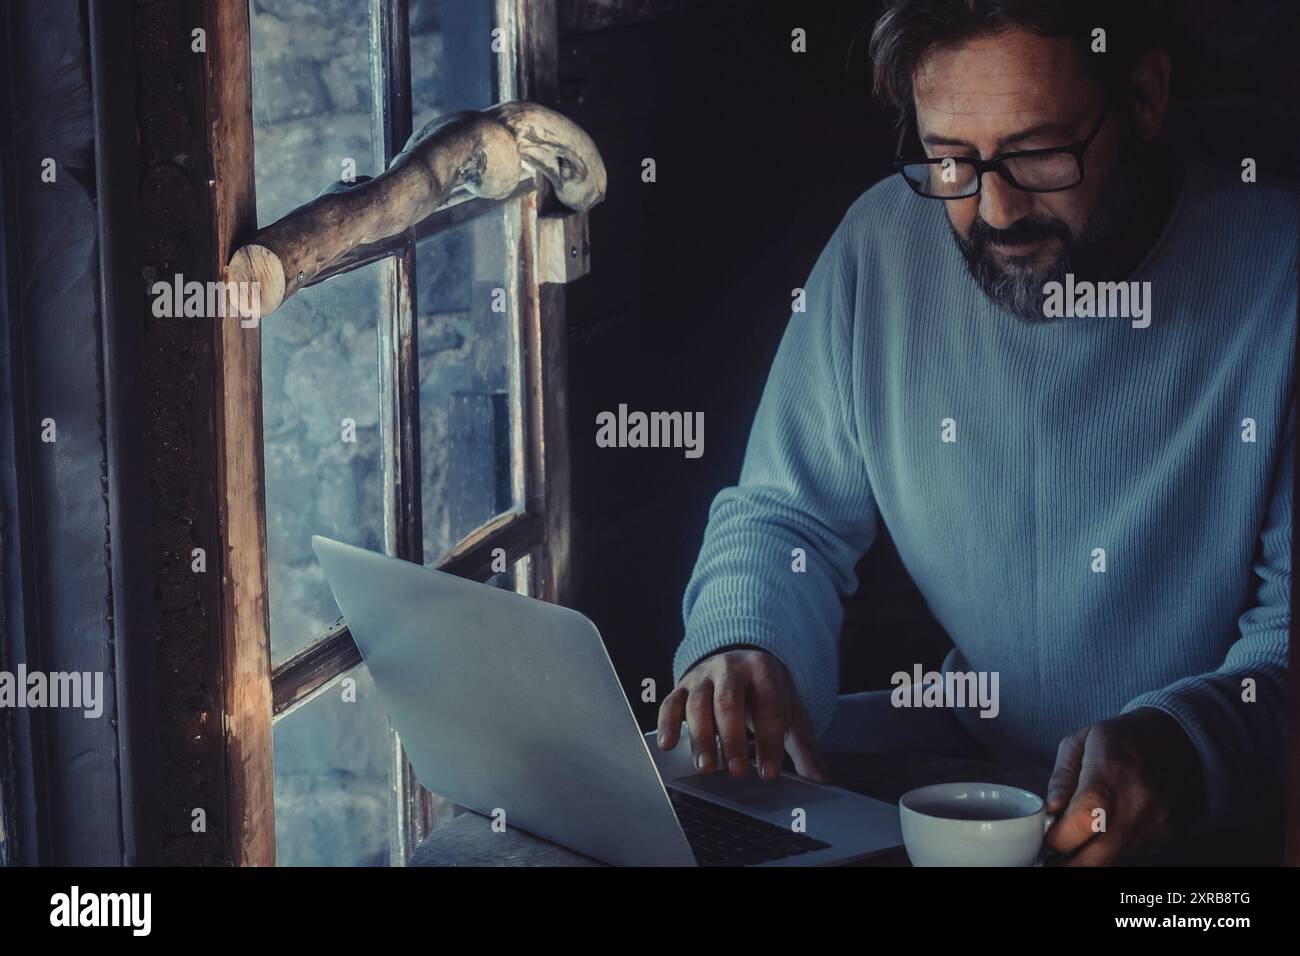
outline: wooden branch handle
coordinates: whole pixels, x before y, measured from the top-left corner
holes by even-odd
[[[606,172],[596,145],[580,127],[553,110],[525,101],[507,101],[480,112],[457,113],[438,118],[413,135],[384,173],[350,187],[338,184],[259,231],[234,252],[227,267],[227,282],[259,282],[261,315],[269,315],[290,295],[359,246],[380,242],[410,229],[445,203],[452,192],[461,187],[476,196],[498,199],[508,195],[526,177],[537,171],[549,179],[560,203],[584,213],[605,198]]]

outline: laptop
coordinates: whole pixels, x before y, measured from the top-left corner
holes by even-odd
[[[772,866],[844,864],[892,850],[902,844],[898,807],[833,786],[817,784],[788,773],[764,782],[751,764],[746,778],[696,773],[685,735],[673,751],[660,751],[653,732],[643,736],[595,624],[576,611],[315,535],[311,541],[336,599],[420,782],[429,790],[485,816],[504,816],[504,823],[609,864],[641,866],[749,865]]]

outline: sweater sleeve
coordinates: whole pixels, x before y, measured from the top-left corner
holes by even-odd
[[[875,537],[877,513],[856,431],[851,381],[852,325],[857,271],[850,218],[846,217],[816,262],[805,287],[806,311],[793,312],[774,361],[751,432],[738,485],[719,492],[712,505],[702,547],[683,599],[685,636],[674,657],[675,681],[698,660],[729,645],[746,644],[770,651],[788,668],[819,736],[831,722],[838,689],[838,637],[843,614],[840,597],[856,588],[854,566]]]
[[[1172,716],[1188,734],[1200,756],[1203,774],[1202,813],[1210,825],[1260,819],[1268,810],[1267,796],[1280,790],[1286,756],[1287,686],[1289,655],[1290,597],[1294,451],[1293,421],[1287,421],[1266,516],[1257,544],[1253,571],[1258,582],[1254,603],[1239,617],[1239,634],[1218,670],[1185,678],[1163,688],[1143,694],[1126,704],[1124,713],[1139,707],[1154,707]]]

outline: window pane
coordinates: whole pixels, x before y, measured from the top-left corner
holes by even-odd
[[[419,242],[416,252],[421,442],[425,562],[434,562],[470,532],[499,515],[518,508],[522,494],[522,459],[520,450],[517,282],[515,274],[518,203],[512,203]]]
[[[489,578],[486,583],[492,586],[526,595],[531,591],[529,589],[532,555],[525,555],[506,570]]]
[[[493,52],[491,32],[494,26],[494,4],[489,2],[468,3],[463,0],[411,0],[409,5],[412,85],[413,128],[416,132],[428,121],[446,113],[485,108],[498,100],[495,90],[495,67],[498,55]]]
[[[341,275],[297,293],[261,323],[267,543],[272,661],[277,664],[306,648],[332,625],[339,613],[310,543],[311,535],[320,534],[376,551],[383,551],[383,472],[380,440],[377,365],[377,320],[383,301],[384,262]]]
[[[275,723],[273,731],[276,846],[278,866],[383,866],[389,864],[389,782],[391,745],[386,714],[365,664],[358,665],[306,703]]]
[[[309,544],[315,532],[374,549],[382,548],[382,472],[378,441],[377,319],[384,302],[381,283],[384,266],[374,265],[300,292],[261,323],[272,660],[277,664],[303,649],[331,625],[338,614]],[[372,144],[369,17],[366,4],[311,4],[296,0],[252,0],[249,5],[252,61],[255,181],[259,223],[266,226],[342,178],[375,174]]]
[[[255,183],[259,224],[266,225],[316,196],[350,172],[358,176],[375,175],[371,133],[371,101],[368,4],[307,3],[302,0],[250,0],[250,22],[253,98]]]

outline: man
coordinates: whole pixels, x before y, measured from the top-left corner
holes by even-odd
[[[786,751],[801,775],[825,778],[819,748],[980,752],[994,759],[1052,761],[1047,845],[1075,864],[1107,864],[1163,845],[1191,826],[1237,827],[1276,812],[1284,750],[1289,611],[1296,209],[1290,194],[1180,160],[1160,145],[1172,67],[1137,16],[1111,16],[1112,4],[1012,0],[895,0],[877,23],[871,41],[877,92],[905,115],[898,174],[856,200],[811,272],[804,311],[792,315],[756,417],[739,484],[718,494],[684,605],[686,633],[675,659],[676,689],[661,703],[659,745],[676,746],[684,719],[699,770],[744,773],[747,726],[754,731],[760,775],[775,777]],[[955,644],[943,671],[997,677],[997,707],[917,708],[921,696],[884,691],[836,699],[840,597],[855,590],[854,566],[885,524],[909,573]]]

